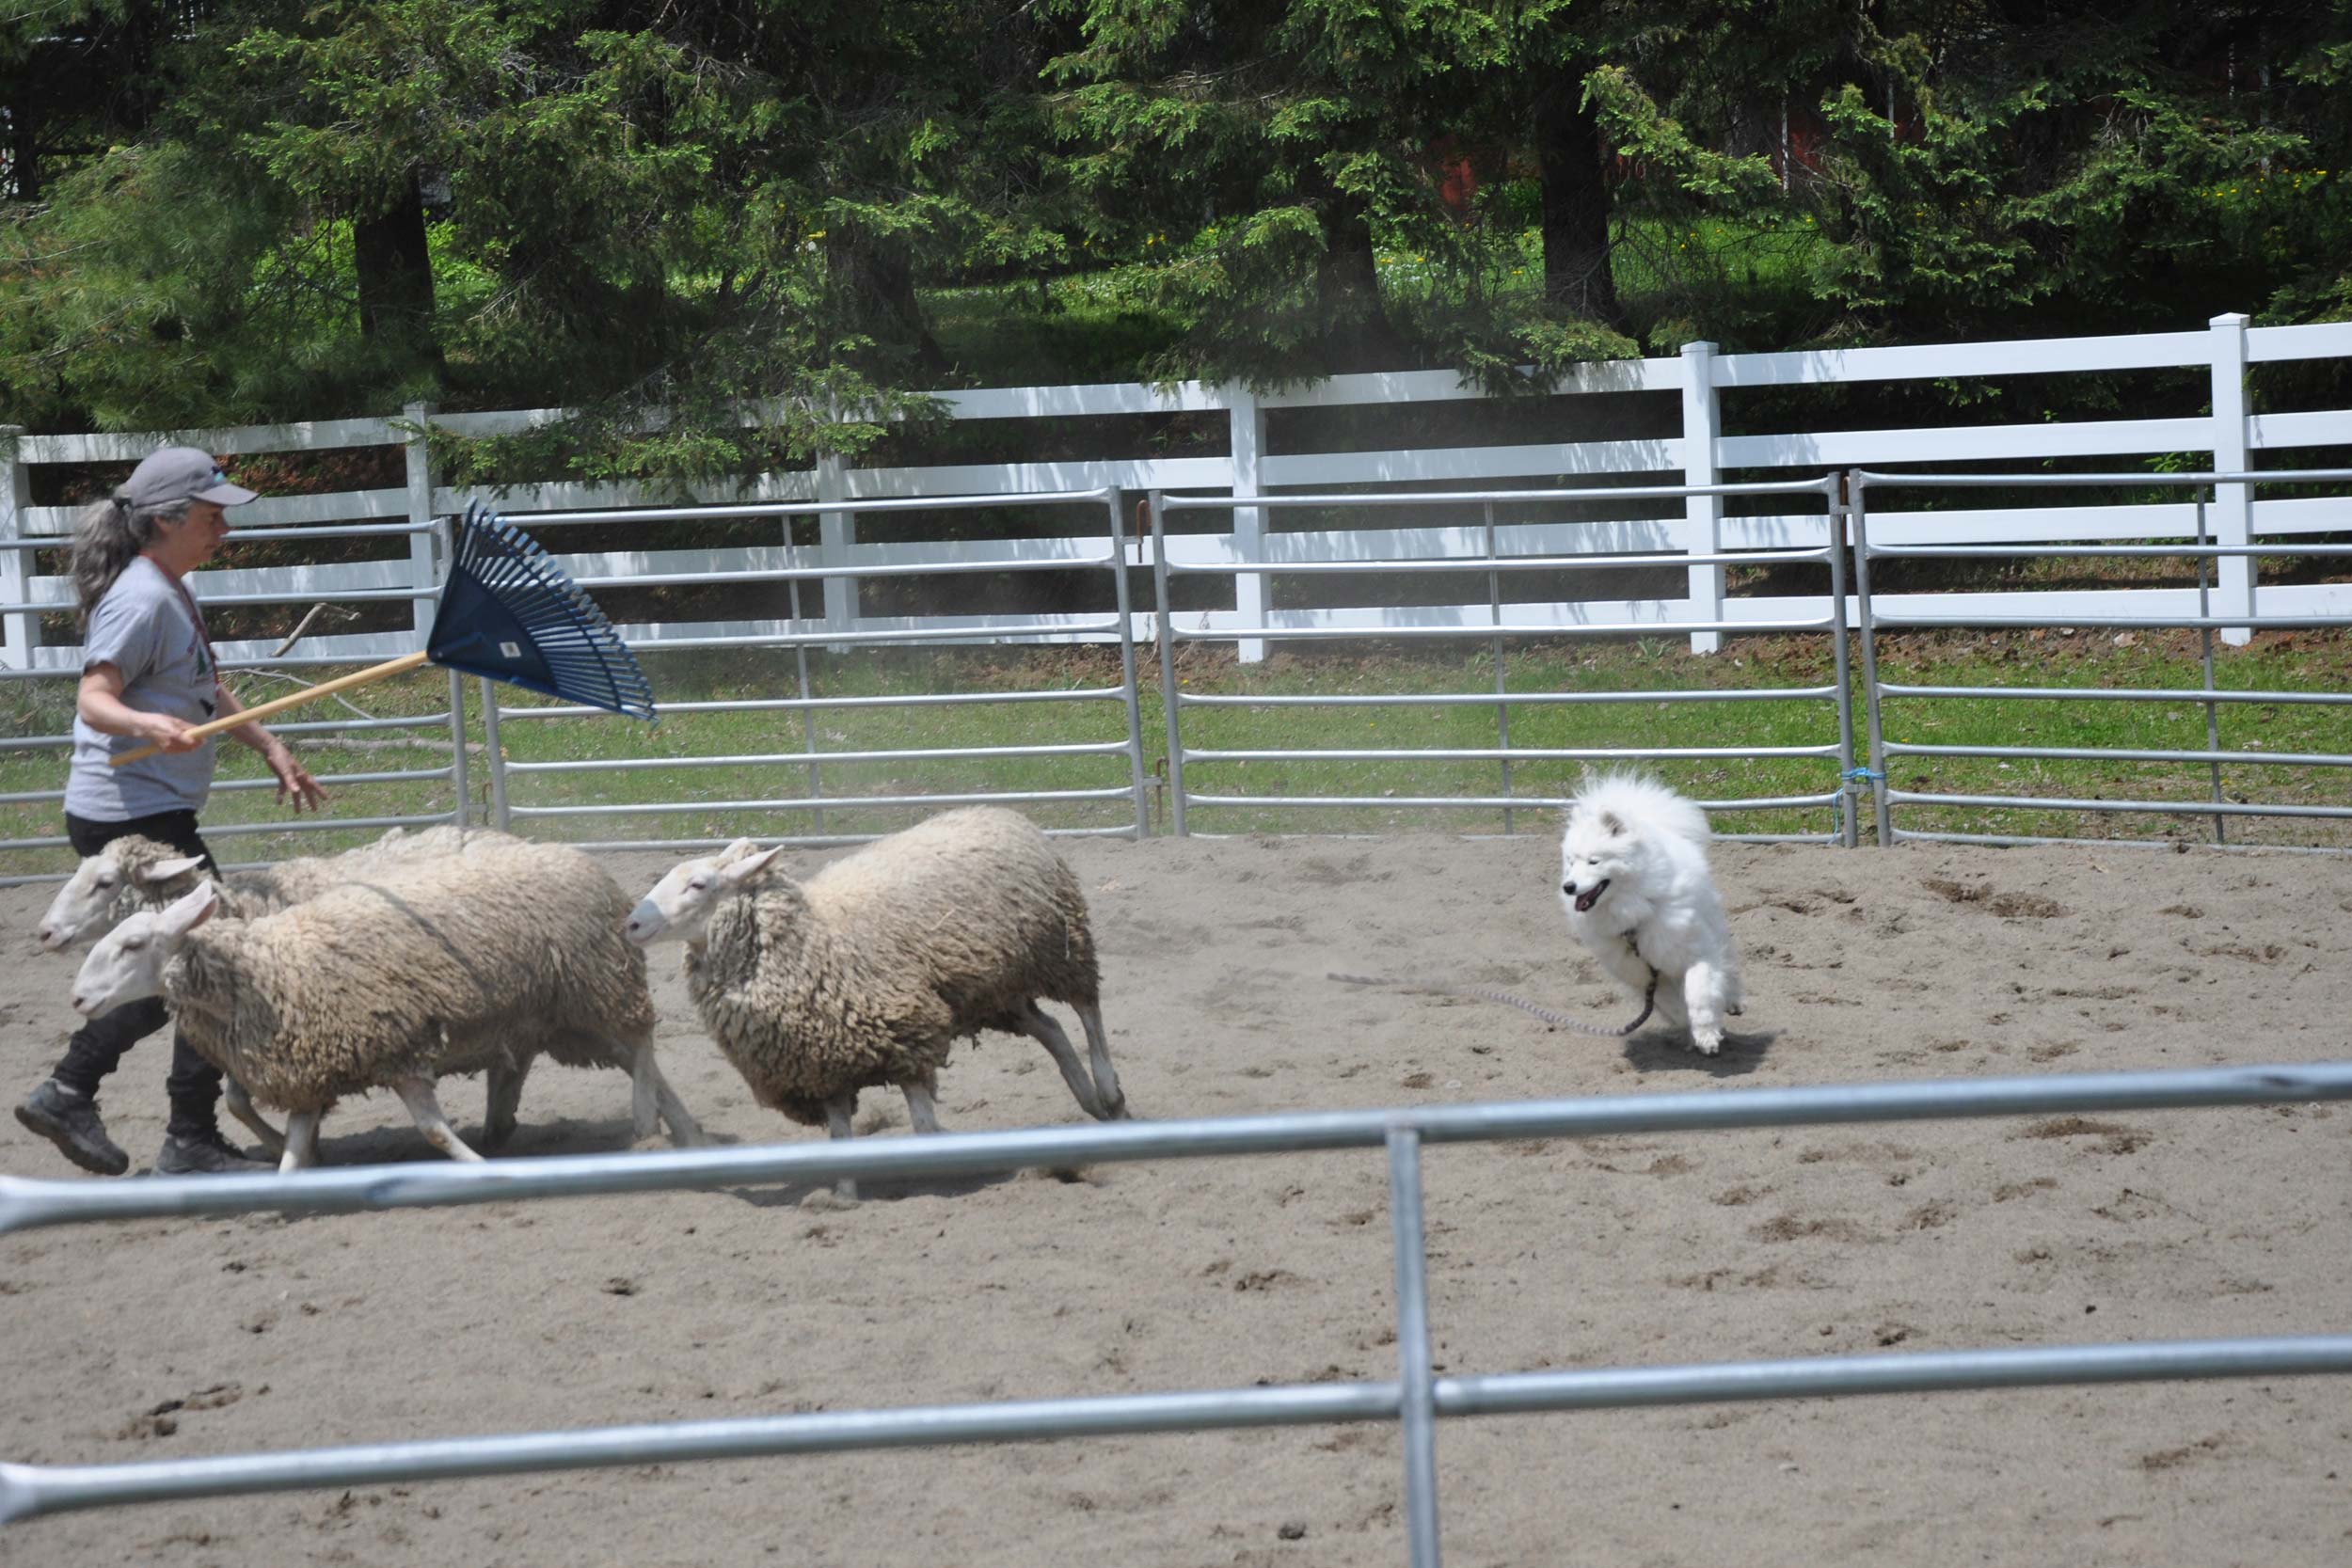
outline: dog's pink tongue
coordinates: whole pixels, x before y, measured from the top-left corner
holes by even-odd
[[[1575,901],[1575,907],[1579,912],[1588,912],[1596,902],[1600,890],[1597,888],[1578,895]]]

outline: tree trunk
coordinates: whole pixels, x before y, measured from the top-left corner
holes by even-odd
[[[437,364],[441,358],[433,327],[435,297],[419,177],[412,170],[385,212],[357,220],[354,236],[362,337],[388,347],[405,347]]]
[[[1557,309],[1624,331],[1629,328],[1613,282],[1609,231],[1610,200],[1603,137],[1576,74],[1565,72],[1537,94],[1533,131],[1541,184],[1545,296]]]
[[[874,340],[876,349],[885,356],[910,356],[925,375],[935,378],[949,370],[948,357],[930,331],[914,290],[912,259],[904,245],[857,241],[829,245],[828,267],[849,328]]]
[[[1414,361],[1410,351],[1386,314],[1381,298],[1369,216],[1360,197],[1327,188],[1319,204],[1323,214],[1326,247],[1316,277],[1320,341],[1327,371],[1341,373],[1409,368]]]

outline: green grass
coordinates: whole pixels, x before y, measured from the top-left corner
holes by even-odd
[[[1125,755],[821,763],[822,809],[689,811],[531,820],[534,836],[595,839],[866,834],[905,827],[935,807],[858,804],[866,797],[1092,789],[1119,791],[1104,800],[1041,802],[1023,808],[1056,828],[1115,828],[1133,820]],[[2200,684],[2196,634],[2141,633],[2126,647],[2103,633],[2066,638],[2051,633],[1903,635],[1882,642],[1882,675],[1907,684],[2185,688]],[[1679,638],[1603,643],[1530,642],[1508,650],[1504,676],[1511,691],[1745,689],[1829,684],[1830,652],[1819,639],[1743,639],[1714,657],[1692,656]],[[2192,702],[2147,704],[1908,699],[1886,706],[1888,738],[1921,743],[2189,750],[2206,746],[2204,708]],[[1772,747],[1834,741],[1834,705],[1813,699],[1785,702],[1655,702],[1516,707],[1510,737],[1520,748]],[[1494,666],[1484,642],[1438,653],[1372,645],[1277,650],[1263,664],[1244,667],[1210,644],[1182,652],[1181,689],[1198,695],[1491,693]],[[816,745],[831,752],[1124,742],[1125,718],[1116,701],[831,709],[814,716]],[[1188,751],[1490,748],[1497,743],[1493,706],[1190,709],[1184,736]],[[930,650],[810,657],[813,694],[823,697],[1116,687],[1119,661],[1109,649]],[[611,717],[507,721],[501,736],[511,762],[801,753],[809,735],[794,713],[670,714],[658,729]],[[1185,780],[1192,795],[1408,799],[1502,793],[1497,763],[1289,759],[1193,763]],[[2205,765],[1906,757],[1891,769],[1898,787],[1948,793],[2202,801],[2211,784]],[[510,776],[513,806],[797,800],[810,793],[807,764],[782,763]],[[1194,832],[1502,832],[1502,811],[1386,804],[1364,807],[1196,805],[1187,822]],[[2021,809],[1904,807],[1903,829],[2082,838],[2211,838],[2211,818]],[[2352,638],[2288,632],[2217,652],[2217,682],[2225,689],[2352,692]],[[647,669],[663,702],[783,697],[799,689],[789,652],[650,655]],[[1834,759],[1668,760],[1655,769],[1676,786],[1705,800],[1826,793],[1837,787]],[[2352,717],[2344,708],[2250,704],[2220,709],[2222,749],[2352,753]],[[317,737],[300,742],[312,769],[324,774],[446,768],[446,728],[371,734],[365,750]],[[2237,765],[2222,771],[2230,799],[2352,807],[2352,770]],[[453,802],[448,780],[337,786],[331,817],[444,814]],[[1141,722],[1155,831],[1166,832],[1165,737],[1152,650],[1143,649]],[[2352,823],[2231,819],[2232,843],[2350,845]],[[376,716],[435,712],[446,700],[446,678],[427,673],[354,694]],[[7,690],[16,734],[54,733],[63,722],[64,685],[17,683]],[[1825,833],[1836,823],[1826,807],[1721,814],[1719,832]],[[0,752],[0,793],[56,789],[63,772],[57,752]],[[373,833],[241,837],[221,846],[234,861],[318,849]],[[1513,793],[1555,798],[1572,790],[1581,764],[1550,760],[1515,765]],[[215,793],[207,826],[281,819],[269,791]],[[55,802],[0,803],[0,837],[57,833]],[[72,859],[62,851],[8,851],[0,874],[60,870]],[[257,757],[233,744],[223,749],[223,781],[263,777]],[[487,813],[487,775],[477,755],[469,779],[476,818]],[[1512,832],[1550,832],[1549,812],[1515,810]],[[481,740],[480,705],[469,683],[469,732]]]

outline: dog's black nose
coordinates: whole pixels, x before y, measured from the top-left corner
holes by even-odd
[[[1575,888],[1573,882],[1563,882],[1561,890],[1564,895],[1574,895]]]

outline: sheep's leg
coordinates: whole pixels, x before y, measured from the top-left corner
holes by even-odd
[[[493,1150],[504,1148],[516,1131],[519,1096],[533,1058],[526,1055],[509,1064],[493,1065],[486,1072],[486,1097],[483,1146]]]
[[[454,1161],[480,1163],[483,1157],[466,1145],[450,1126],[438,1104],[432,1081],[422,1077],[411,1077],[397,1082],[393,1086],[420,1130],[433,1146]]]
[[[647,1041],[633,1048],[624,1048],[623,1060],[628,1064],[631,1077],[632,1140],[642,1140],[651,1136],[658,1127],[659,1109],[655,1085],[659,1072],[651,1042]]]
[[[234,1077],[224,1077],[223,1099],[230,1113],[255,1134],[268,1154],[282,1156],[287,1149],[286,1135],[262,1117],[253,1103],[246,1089]]]
[[[898,1085],[907,1100],[913,1131],[917,1134],[939,1133],[943,1130],[938,1119],[935,1100],[935,1078],[921,1081],[908,1080]]]
[[[1090,1117],[1104,1120],[1104,1113],[1096,1095],[1095,1085],[1066,1035],[1057,1023],[1032,1001],[1018,1026],[1048,1050],[1081,1108]]]
[[[829,1100],[826,1103],[826,1119],[830,1139],[848,1142],[853,1135],[852,1120],[857,1098],[855,1090]],[[847,1177],[836,1180],[834,1196],[845,1202],[857,1202],[858,1195],[854,1180]]]
[[[632,1078],[649,1084],[661,1121],[667,1124],[673,1142],[679,1147],[693,1147],[709,1142],[707,1135],[660,1070],[652,1043],[648,1041],[638,1049]]]
[[[284,1135],[284,1145],[278,1168],[282,1175],[318,1164],[317,1136],[321,1114],[317,1112],[296,1112],[290,1115]]]
[[[1124,1097],[1110,1055],[1106,1032],[1098,1004],[1076,1007],[1087,1037],[1094,1086],[1102,1119],[1128,1119]]]

